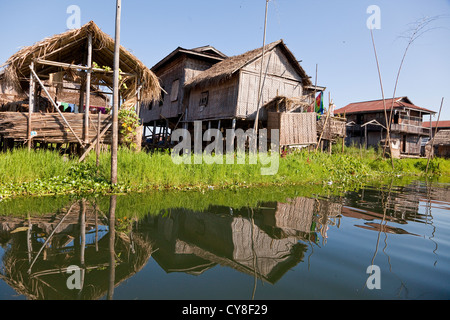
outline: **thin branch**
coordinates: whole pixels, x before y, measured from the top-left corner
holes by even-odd
[[[425,17],[416,21],[417,22],[411,23],[412,27],[405,32],[406,34],[405,36],[401,36],[401,38],[408,38],[408,43],[405,50],[399,67],[395,84],[394,88],[393,97],[390,110],[390,114],[388,127],[391,128],[392,118],[394,105],[394,101],[396,94],[397,89],[401,71],[407,54],[412,44],[421,36],[425,33],[437,28],[426,28],[430,23],[442,17],[440,16],[436,16],[432,17]]]

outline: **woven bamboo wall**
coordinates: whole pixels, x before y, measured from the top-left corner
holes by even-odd
[[[330,117],[327,120],[324,114],[318,122],[317,120],[317,127],[318,135],[321,135],[323,130],[322,140],[334,140],[339,137],[344,138],[346,135],[346,122],[344,118]]]
[[[62,118],[59,114],[51,113],[46,114],[40,113],[36,113],[32,115],[32,131],[36,131],[35,141],[41,141],[49,143],[77,143],[78,141],[67,126]],[[7,139],[13,139],[17,141],[27,141],[27,136],[28,114],[16,112],[5,112],[0,114],[0,135]],[[84,114],[64,113],[64,116],[78,137],[83,141],[83,134]],[[97,135],[97,115],[93,113],[90,117],[89,136],[90,141],[94,139]],[[101,132],[111,121],[111,115],[101,115]],[[111,130],[110,128],[101,140],[101,143],[110,144],[111,140]]]
[[[268,123],[267,127],[270,135],[271,129],[279,129],[280,146],[299,145],[304,145],[317,144],[316,113],[284,113],[268,112]]]

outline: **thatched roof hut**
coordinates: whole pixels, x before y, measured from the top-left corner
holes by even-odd
[[[428,156],[430,152],[432,147],[433,147],[433,152],[432,154],[438,157],[450,158],[450,130],[442,130],[438,131],[434,138],[429,141],[426,145],[425,148],[427,156]]]
[[[98,28],[98,26],[92,21],[78,29],[70,30],[61,34],[50,37],[22,49],[9,58],[5,64],[4,81],[18,93],[26,92],[29,88],[30,70],[30,65],[33,60],[37,62],[36,71],[40,76],[48,76],[57,72],[66,71],[65,78],[80,81],[85,70],[71,68],[75,66],[86,67],[86,57],[88,37],[92,34],[92,44],[93,48],[92,59],[100,68],[104,67],[111,70],[104,70],[94,69],[92,84],[113,88],[112,66],[113,68],[115,40]],[[125,48],[121,47],[120,54],[120,69],[122,73],[121,86],[121,95],[125,102],[124,107],[134,106],[136,102],[136,92],[138,87],[142,86],[140,98],[142,102],[148,102],[159,99],[161,90],[157,76]],[[53,62],[58,62],[58,65],[42,64],[42,60]],[[61,68],[61,63],[67,64],[67,68]]]

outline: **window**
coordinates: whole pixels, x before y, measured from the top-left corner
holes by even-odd
[[[171,102],[174,102],[178,100],[179,85],[179,81],[178,79],[173,82],[171,92]]]
[[[199,106],[204,107],[206,107],[208,104],[209,97],[209,93],[208,91],[206,92],[202,92],[201,95]]]

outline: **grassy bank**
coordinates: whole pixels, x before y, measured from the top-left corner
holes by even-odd
[[[424,176],[427,163],[427,159],[410,159],[394,160],[394,171],[390,159],[383,159],[373,150],[362,150],[354,148],[346,148],[343,153],[332,154],[300,152],[286,155],[280,158],[277,173],[273,175],[262,175],[260,170],[270,165],[230,164],[210,164],[193,165],[184,164],[178,165],[173,162],[170,153],[136,153],[124,149],[120,150],[118,158],[119,186],[110,186],[110,154],[101,154],[100,167],[96,168],[94,154],[84,163],[79,165],[76,160],[61,156],[55,152],[18,150],[11,152],[0,154],[0,195],[4,198],[17,196],[96,193],[100,194],[134,192],[140,192],[150,190],[184,190],[227,189],[273,185],[322,185],[328,188],[345,189],[395,176]],[[429,168],[429,175],[445,177],[450,177],[450,160],[432,159]]]

